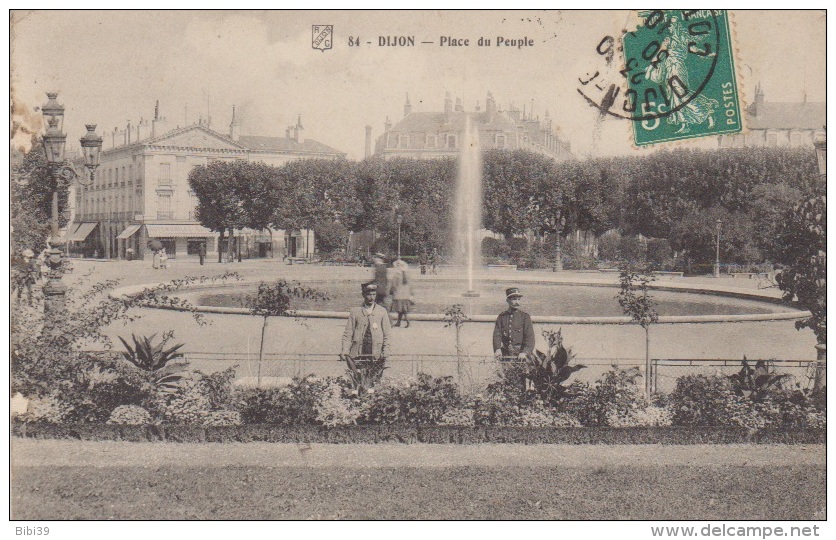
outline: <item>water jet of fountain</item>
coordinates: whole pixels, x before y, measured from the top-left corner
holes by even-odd
[[[458,259],[464,262],[466,268],[468,284],[468,290],[462,295],[472,297],[479,296],[474,287],[474,276],[475,268],[481,266],[481,247],[478,242],[477,232],[482,226],[482,181],[481,152],[478,129],[473,124],[470,117],[465,115],[465,127],[460,155],[458,181],[456,197],[456,218],[455,222],[456,230],[455,248]]]

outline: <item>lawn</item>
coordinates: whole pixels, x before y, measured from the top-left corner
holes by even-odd
[[[474,466],[358,468],[354,467],[180,466],[46,466],[13,466],[11,488],[12,519],[29,520],[64,519],[410,519],[600,519],[799,520],[822,519],[826,501],[826,471],[824,465],[757,466],[587,466],[580,468],[541,466],[478,467]]]

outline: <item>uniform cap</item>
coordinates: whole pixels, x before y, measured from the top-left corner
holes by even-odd
[[[523,295],[518,287],[511,287],[506,289],[506,299],[509,299],[514,297],[521,298]]]

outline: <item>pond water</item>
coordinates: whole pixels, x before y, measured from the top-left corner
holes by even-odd
[[[550,316],[619,316],[623,314],[616,298],[619,289],[613,287],[535,283],[519,283],[498,281],[476,283],[480,297],[468,298],[461,296],[465,288],[460,281],[413,281],[414,302],[413,313],[442,313],[444,309],[457,303],[465,305],[465,312],[474,315],[496,314],[505,309],[504,292],[507,287],[519,285],[523,293],[522,308],[533,315]],[[705,294],[665,291],[652,291],[651,296],[656,300],[658,313],[663,316],[682,315],[732,315],[774,313],[787,310],[780,305],[760,301]],[[319,282],[306,284],[328,295],[328,301],[297,301],[292,304],[295,309],[307,310],[348,311],[349,307],[361,305],[360,285],[355,282]],[[253,285],[188,293],[189,300],[200,305],[224,307],[244,307],[247,297],[254,294],[257,287]]]

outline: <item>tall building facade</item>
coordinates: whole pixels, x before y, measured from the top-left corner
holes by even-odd
[[[384,125],[384,132],[375,140],[374,155],[385,158],[396,157],[423,158],[455,157],[459,155],[467,117],[478,131],[481,147],[485,149],[530,150],[559,160],[572,159],[570,144],[559,136],[552,120],[547,110],[542,120],[512,106],[505,110],[499,108],[492,94],[488,92],[484,110],[477,104],[475,111],[465,111],[461,99],[456,98],[455,105],[449,91],[445,96],[443,110],[438,112],[414,112],[408,96],[404,105],[404,116],[394,124],[387,118]],[[371,148],[371,128],[366,127],[366,146],[368,155]]]
[[[809,102],[805,100],[801,102],[767,102],[762,88],[759,84],[756,89],[754,102],[746,108],[744,116],[745,133],[719,136],[718,144],[720,148],[765,147],[813,147],[813,142],[817,135],[824,134],[824,126],[826,122],[826,102]]]
[[[313,140],[302,138],[301,118],[285,131],[285,137],[245,136],[240,134],[240,123],[234,114],[228,133],[221,134],[202,121],[197,124],[172,129],[156,108],[153,120],[113,131],[105,137],[105,145],[93,185],[76,187],[72,195],[74,218],[68,229],[67,237],[73,253],[107,258],[148,257],[148,240],[155,239],[162,243],[170,257],[197,257],[199,245],[204,244],[208,257],[217,257],[219,248],[225,252],[225,245],[219,245],[219,234],[203,227],[196,219],[197,198],[189,187],[188,176],[192,169],[213,161],[259,161],[272,165],[280,165],[292,160],[304,158],[343,159],[346,154]],[[240,244],[244,257],[268,257],[279,256],[304,257],[314,254],[313,231],[239,231],[245,241]]]

